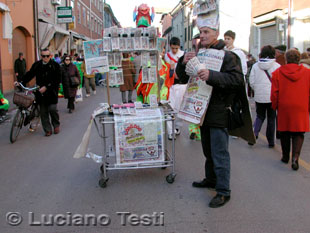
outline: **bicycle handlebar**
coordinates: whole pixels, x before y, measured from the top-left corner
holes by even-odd
[[[36,85],[34,87],[28,88],[30,87],[26,87],[20,82],[18,82],[18,85],[23,89],[27,91],[34,91],[39,89],[40,87]]]

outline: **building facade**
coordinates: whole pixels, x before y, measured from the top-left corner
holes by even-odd
[[[277,46],[282,44],[287,46],[287,48],[297,47],[302,53],[306,48],[310,47],[310,6],[307,1],[299,0],[278,0],[274,1],[260,0],[252,0],[252,22],[250,42],[250,51],[257,57],[262,46],[267,45]],[[289,12],[291,16],[289,21]]]
[[[162,37],[166,38],[168,42],[169,42],[172,36],[172,15],[171,17],[170,13],[164,13],[161,18],[160,23],[162,26],[162,32],[161,30]],[[166,49],[167,50],[168,48],[168,44],[167,42]]]
[[[35,22],[37,26],[38,30],[38,36],[37,53],[39,54],[41,49],[49,48],[52,54],[58,54],[63,55],[61,54],[67,53],[68,49],[67,43],[69,39],[69,33],[67,29],[67,23],[59,23],[57,17],[57,7],[64,7],[68,6],[66,0],[35,0],[37,11]]]
[[[23,53],[26,60],[27,68],[28,70],[35,60],[35,36],[34,13],[34,2],[29,0],[9,1],[0,0],[0,73],[0,87],[2,92],[6,93],[15,89],[13,84],[16,79],[14,69],[14,62],[18,57],[19,52]],[[27,17],[25,17],[25,12],[27,12]]]
[[[111,7],[102,0],[70,0],[69,5],[73,7],[74,23],[69,25],[70,33],[70,51],[71,55],[76,54],[74,53],[82,54],[83,50],[83,41],[90,40],[94,40],[102,38],[104,28],[115,26],[120,26],[120,25],[113,13]]]
[[[229,0],[221,0],[219,5],[220,33],[219,38],[224,39],[224,33],[228,30],[233,30],[236,34],[235,46],[240,48],[248,52],[249,46],[249,40],[251,24],[251,1],[245,0],[237,0],[233,1]],[[171,35],[168,36],[172,37],[175,36],[180,38],[181,42],[181,46],[183,50],[188,51],[192,51],[196,45],[197,40],[193,40],[194,37],[199,35],[199,32],[197,28],[193,23],[194,18],[193,11],[194,1],[190,0],[181,0],[170,13],[172,18],[171,23]],[[168,16],[162,19],[162,24],[167,24],[166,19],[169,20]]]

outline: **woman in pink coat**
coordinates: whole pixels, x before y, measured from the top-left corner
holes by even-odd
[[[278,130],[281,136],[282,157],[281,161],[285,163],[289,163],[291,139],[292,139],[292,170],[298,170],[299,166],[298,161],[304,139],[304,133],[309,131],[310,93],[310,70],[299,64],[300,58],[300,53],[294,49],[290,49],[285,53],[286,65],[280,67],[280,68],[273,72],[272,77],[271,100],[273,109],[278,110]]]

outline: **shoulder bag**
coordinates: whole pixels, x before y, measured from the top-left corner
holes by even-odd
[[[70,76],[69,80],[70,84],[70,87],[75,87],[79,86],[80,82],[78,77],[74,76]]]

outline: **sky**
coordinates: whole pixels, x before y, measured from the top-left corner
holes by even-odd
[[[133,12],[136,5],[137,7],[143,3],[147,4],[151,9],[151,7],[158,8],[165,8],[172,9],[178,4],[179,0],[106,0],[106,3],[110,5],[112,9],[114,14],[118,20],[121,24],[122,27],[134,27],[136,26],[134,22],[133,21]],[[158,26],[161,16],[157,15],[156,14],[153,24],[154,26],[158,27]]]

